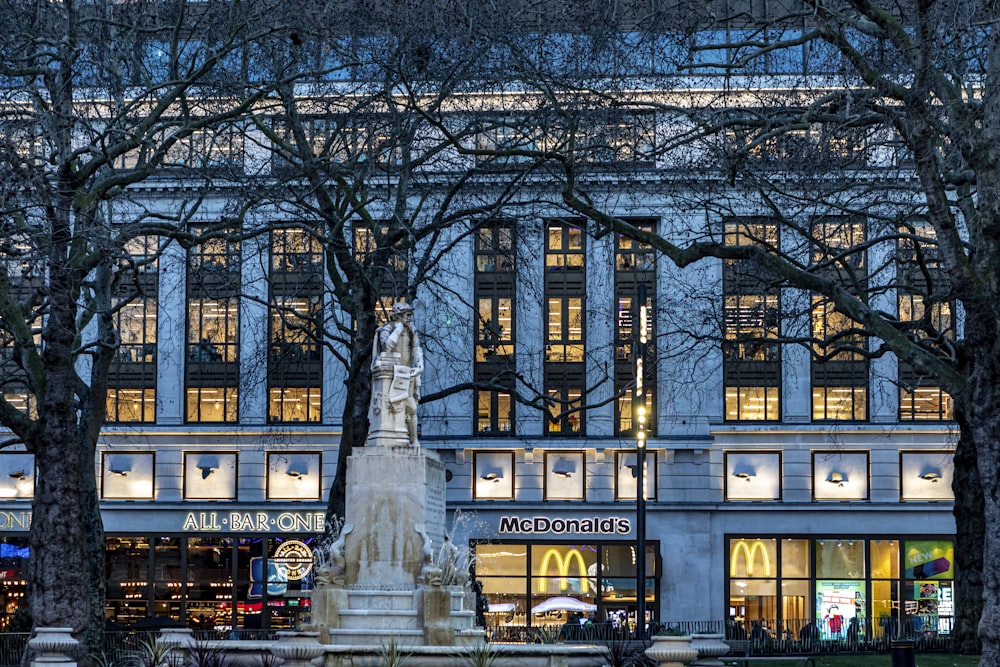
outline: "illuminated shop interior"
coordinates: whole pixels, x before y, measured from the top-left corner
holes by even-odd
[[[862,539],[840,538],[819,539],[797,538],[732,537],[728,539],[729,567],[728,572],[730,633],[765,631],[770,638],[801,639],[804,626],[815,621],[819,639],[859,639],[895,636],[897,629],[920,637],[950,634],[953,611],[954,546],[950,539],[921,538],[917,539],[879,537]]]
[[[475,544],[475,574],[489,603],[487,620],[494,637],[504,637],[504,628],[562,626],[575,614],[593,621],[634,629],[636,608],[636,544],[627,542],[605,542],[582,544],[522,543]],[[660,567],[658,542],[647,543],[645,600],[648,620],[654,621],[659,618]]]

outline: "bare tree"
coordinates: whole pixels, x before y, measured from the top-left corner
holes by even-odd
[[[203,199],[203,187],[210,176],[203,159],[214,138],[227,131],[266,91],[247,86],[246,44],[283,39],[279,10],[262,2],[232,6],[227,3],[143,2],[57,3],[4,2],[5,26],[0,42],[3,109],[0,113],[0,196],[4,242],[0,248],[0,336],[3,344],[0,421],[14,436],[4,445],[21,444],[34,456],[38,472],[30,534],[27,601],[35,626],[70,626],[83,641],[84,651],[95,653],[104,619],[104,541],[93,465],[97,439],[105,419],[109,374],[120,340],[116,314],[141,293],[140,271],[174,238],[189,246],[200,241],[186,226]],[[153,178],[177,186],[173,207],[157,207],[133,189]],[[139,260],[130,251],[137,239],[151,239]]]
[[[756,264],[765,288],[792,288],[803,296],[790,324],[741,333],[745,343],[808,345],[817,359],[836,363],[893,354],[906,372],[897,379],[903,394],[925,384],[943,388],[960,430],[955,457],[956,577],[957,605],[955,649],[974,653],[982,641],[982,665],[995,664],[1000,653],[1000,597],[997,487],[1000,483],[996,352],[997,189],[995,6],[963,0],[940,3],[819,2],[731,7],[726,3],[682,3],[595,31],[511,36],[504,41],[512,78],[521,85],[514,140],[503,151],[534,162],[559,182],[564,205],[593,222],[593,234],[620,233],[649,244],[681,268],[709,259]],[[651,235],[615,215],[624,200],[650,207],[669,198],[674,221],[665,232]],[[659,176],[632,180],[635,170],[618,170],[610,188],[600,154],[624,145],[642,147]],[[725,233],[724,222],[763,216],[777,223],[781,242],[743,228],[741,242]],[[640,127],[643,114],[651,115],[656,128],[639,142],[614,141],[607,124]],[[847,232],[858,219],[865,221],[863,233]],[[819,314],[837,326],[815,327]]]

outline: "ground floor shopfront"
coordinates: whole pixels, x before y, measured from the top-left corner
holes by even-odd
[[[324,512],[319,510],[241,508],[237,511],[113,510],[105,513],[107,602],[105,615],[108,628],[154,627],[167,618],[194,628],[220,631],[299,628],[309,617],[313,574],[313,546],[323,528]],[[22,630],[26,584],[25,575],[29,555],[27,530],[30,524],[30,510],[0,513],[0,527],[14,528],[0,533],[0,630]]]
[[[846,640],[850,642],[896,635],[934,636],[950,634],[954,610],[954,546],[951,536],[913,536],[897,535],[804,537],[770,536],[727,536],[729,562],[726,574],[728,585],[728,619],[730,631],[756,638]]]
[[[715,506],[699,508],[652,505],[646,515],[646,608],[648,621],[664,624],[700,622],[725,623],[730,634],[761,639],[865,639],[906,632],[924,637],[950,633],[954,596],[954,527],[948,505],[881,512],[879,507],[809,507]],[[474,514],[464,535],[473,550],[476,575],[489,602],[488,622],[497,628],[552,625],[566,622],[576,609],[594,621],[634,628],[637,586],[635,516],[623,506],[585,511],[546,505],[520,508],[512,504],[502,507],[471,507],[460,512]]]

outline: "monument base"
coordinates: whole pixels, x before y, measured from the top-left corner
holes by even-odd
[[[345,526],[351,527],[343,536],[344,582],[317,581],[312,600],[313,630],[320,632],[320,642],[342,645],[385,645],[392,639],[406,645],[453,646],[475,630],[475,597],[467,587],[442,580],[442,568],[434,560],[445,543],[445,469],[438,456],[417,447],[388,445],[382,438],[354,451],[348,461]]]

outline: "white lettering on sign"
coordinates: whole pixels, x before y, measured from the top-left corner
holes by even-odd
[[[0,530],[29,530],[31,522],[31,511],[15,512],[7,512],[0,512]]]
[[[288,512],[272,515],[266,512],[246,513],[235,512],[224,514],[213,512],[192,512],[187,514],[182,526],[184,532],[196,531],[201,532],[295,532],[318,533],[324,529],[325,514],[321,512],[312,512],[306,513]]]
[[[631,522],[625,517],[610,517],[570,518],[566,519],[543,517],[520,517],[506,516],[500,518],[499,533],[534,534],[544,533],[567,534],[610,534],[625,535],[631,531]]]

